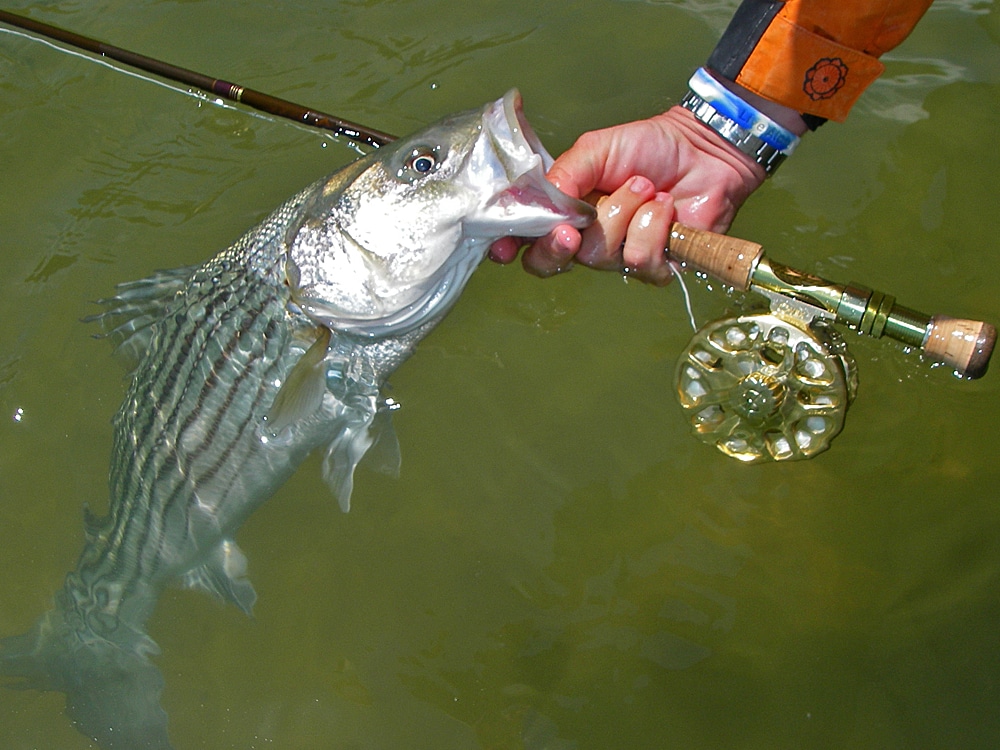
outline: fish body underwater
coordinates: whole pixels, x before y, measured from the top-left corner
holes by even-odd
[[[179,269],[121,286],[95,319],[135,368],[125,399],[115,418],[108,516],[85,518],[86,542],[75,569],[69,572],[53,606],[28,633],[0,640],[0,673],[14,687],[65,692],[67,713],[80,731],[106,748],[170,748],[166,714],[159,703],[165,680],[151,659],[159,650],[144,630],[161,591],[170,584],[203,589],[250,612],[257,596],[245,574],[247,561],[232,538],[242,523],[285,482],[310,452],[324,447],[323,476],[346,511],[356,465],[375,441],[386,442],[385,455],[397,452],[380,386],[451,307],[493,241],[503,236],[541,236],[563,222],[583,228],[594,218],[592,208],[561,193],[543,179],[551,160],[523,117],[517,91],[482,108],[456,115],[368,155],[298,193],[229,248],[200,266]]]

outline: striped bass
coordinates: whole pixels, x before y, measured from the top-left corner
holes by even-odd
[[[30,632],[0,641],[0,675],[21,679],[15,686],[65,692],[67,713],[80,731],[106,748],[170,748],[166,714],[159,702],[165,679],[150,659],[159,649],[144,629],[161,592],[169,583],[205,590],[250,612],[256,598],[234,532],[284,482],[311,451],[324,447],[323,475],[344,509],[348,510],[355,467],[376,439],[395,440],[386,434],[387,407],[379,388],[454,303],[492,242],[503,236],[539,237],[563,222],[582,228],[594,218],[592,208],[559,192],[543,178],[551,159],[523,117],[517,90],[483,108],[449,117],[417,134],[376,151],[298,193],[230,247],[202,265],[160,273],[145,280],[122,285],[96,318],[120,351],[136,364],[129,389],[115,418],[108,515],[101,518],[86,513],[86,545],[50,609]]]

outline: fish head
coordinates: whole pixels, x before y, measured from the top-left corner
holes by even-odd
[[[452,115],[415,134],[379,149],[318,184],[287,239],[289,278],[295,304],[316,321],[332,329],[369,336],[395,335],[439,319],[452,305],[493,241],[505,236],[540,237],[562,223],[582,228],[594,221],[594,208],[559,191],[543,176],[553,161],[524,117],[519,92],[515,90],[478,110]]]

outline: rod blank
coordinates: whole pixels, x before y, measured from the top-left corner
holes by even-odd
[[[238,84],[215,78],[161,61],[7,11],[0,9],[0,22],[28,31],[156,75],[166,79],[178,82],[270,114],[328,130],[357,143],[377,148],[396,140],[394,136],[248,88]]]

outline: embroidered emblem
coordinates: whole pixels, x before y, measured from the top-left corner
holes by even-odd
[[[803,88],[804,92],[813,100],[831,99],[844,85],[848,71],[847,65],[839,58],[822,58],[811,68],[806,73]]]

